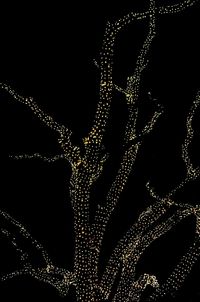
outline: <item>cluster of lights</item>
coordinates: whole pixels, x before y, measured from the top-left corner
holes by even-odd
[[[152,131],[159,117],[162,113],[162,109],[159,103],[151,119],[147,122],[143,129],[137,129],[138,107],[141,85],[141,78],[148,64],[149,53],[152,42],[156,34],[156,15],[163,14],[173,14],[181,11],[194,4],[198,0],[186,0],[176,5],[156,7],[155,0],[150,0],[150,5],[147,11],[140,13],[130,13],[112,23],[107,23],[99,61],[95,63],[100,73],[99,100],[93,124],[87,136],[81,140],[82,149],[71,142],[71,131],[63,125],[58,123],[35,103],[33,99],[20,96],[10,87],[4,84],[0,84],[1,88],[7,90],[17,101],[27,105],[39,119],[58,134],[58,142],[62,150],[61,154],[49,158],[38,153],[10,156],[14,159],[40,159],[46,162],[54,162],[61,159],[67,160],[71,164],[70,195],[74,218],[75,245],[74,264],[72,272],[54,265],[42,245],[38,243],[22,225],[5,212],[0,211],[1,218],[5,220],[7,226],[1,229],[1,233],[6,236],[19,255],[22,263],[22,269],[5,275],[0,278],[4,281],[20,275],[29,275],[41,281],[49,283],[57,289],[62,296],[66,296],[70,285],[74,285],[78,302],[99,302],[103,299],[108,301],[112,295],[112,302],[122,302],[141,301],[141,296],[148,285],[153,286],[153,292],[149,299],[153,301],[180,288],[200,254],[200,207],[176,203],[172,198],[187,182],[195,179],[200,176],[200,170],[192,165],[188,150],[194,134],[192,126],[193,117],[200,103],[200,95],[198,94],[189,112],[186,124],[186,136],[182,149],[182,157],[186,166],[187,174],[185,179],[163,198],[157,195],[148,182],[147,187],[155,201],[152,205],[142,212],[138,219],[118,243],[112,253],[101,277],[99,277],[99,261],[102,244],[107,225],[126,185],[134,164],[144,136]],[[145,273],[136,279],[136,266],[143,253],[152,243],[170,230],[185,218],[193,215],[196,219],[196,232],[194,242],[164,283],[160,283],[156,276]],[[90,216],[91,190],[96,181],[102,173],[104,164],[108,157],[103,144],[104,135],[107,125],[114,89],[121,93],[125,97],[128,113],[124,137],[124,149],[120,165],[115,178],[107,194],[105,202],[97,205],[92,221]],[[135,20],[141,20],[147,17],[149,21],[149,31],[137,58],[134,73],[128,77],[125,89],[113,83],[113,68],[114,50],[116,38],[123,29]],[[19,236],[32,243],[32,248],[39,251],[44,264],[41,268],[31,264],[31,257],[24,247],[19,244],[18,240]],[[170,217],[166,218],[164,214],[173,206],[174,212]],[[17,236],[9,230],[10,226],[14,227]],[[116,279],[119,278],[116,286]]]

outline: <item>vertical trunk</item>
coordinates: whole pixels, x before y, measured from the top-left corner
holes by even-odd
[[[89,221],[89,196],[90,196],[87,184],[85,183],[80,186],[76,187],[76,193],[73,199],[74,220],[75,238],[75,247],[74,270],[76,278],[76,288],[77,302],[99,302],[96,296],[97,279],[96,272],[94,268],[94,256],[92,246],[91,233]]]
[[[79,227],[78,226],[80,234],[78,232],[76,236],[75,251],[75,259],[74,266],[77,282],[77,301],[86,302],[97,302],[95,295],[96,279],[94,275],[94,271],[92,265],[92,256],[90,248],[90,235],[89,230],[85,227],[84,231]]]

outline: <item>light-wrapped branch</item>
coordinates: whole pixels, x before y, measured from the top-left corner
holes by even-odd
[[[189,148],[192,142],[194,136],[194,132],[192,124],[193,122],[194,116],[200,104],[200,90],[197,94],[196,98],[190,110],[188,115],[186,124],[187,130],[186,137],[184,143],[182,147],[182,157],[185,163],[185,164],[187,171],[187,178],[190,179],[194,179],[200,176],[200,169],[199,167],[195,168],[194,167],[191,161],[191,159],[189,155]]]
[[[162,222],[157,223],[164,215],[164,214],[171,206],[167,203],[165,205],[161,203],[156,203],[153,208],[149,208],[140,215],[138,222],[131,228],[120,242],[111,257],[109,263],[101,281],[101,292],[104,293],[104,298],[107,299],[111,293],[117,274],[120,270],[120,280],[114,300],[115,301],[126,301],[126,299],[131,298],[130,299],[142,293],[141,288],[136,285],[134,289],[134,284],[137,285],[137,280],[135,279],[136,267],[137,264],[144,251],[149,247],[151,243],[163,235],[188,216],[195,215],[196,219],[196,229],[199,229],[199,222],[198,218],[199,214],[199,207],[195,207],[188,205],[180,206],[177,204],[173,204],[177,209],[174,214]],[[190,267],[192,267],[200,254],[200,250],[191,263],[189,259],[195,255],[194,251],[191,246],[187,254],[188,256],[186,260],[183,256],[184,261],[189,263]],[[183,265],[184,276],[183,277],[180,270],[175,279],[170,278],[172,288],[176,278],[185,280],[186,276],[189,274],[190,270],[184,269]],[[196,239],[194,245],[199,247],[199,233],[196,231]],[[157,291],[159,292],[159,287]],[[130,297],[131,293],[132,297]]]
[[[113,88],[117,91],[125,95],[126,95],[126,93],[125,89],[122,88],[116,84],[113,84]],[[99,69],[100,68],[99,65],[96,60],[93,60],[95,66]]]
[[[122,302],[126,300],[128,294],[127,290],[135,280],[136,266],[140,258],[145,250],[156,240],[165,234],[180,222],[187,217],[194,214],[192,205],[190,208],[180,208],[169,218],[158,224],[156,226],[154,225],[145,233],[141,236],[139,236],[132,241],[129,241],[127,248],[125,246],[123,255],[122,272],[120,278],[120,280],[117,291],[114,301]],[[137,294],[138,289],[136,286],[135,290],[135,294]]]
[[[140,134],[137,133],[136,126],[138,115],[138,105],[137,103],[139,98],[141,82],[142,75],[146,68],[148,63],[148,56],[152,42],[154,38],[156,33],[155,26],[156,19],[155,18],[155,1],[151,0],[150,2],[149,15],[149,32],[147,36],[139,53],[138,57],[136,61],[136,66],[133,74],[127,78],[126,96],[126,100],[128,109],[128,121],[126,126],[125,135],[124,139],[126,143],[133,140],[138,138],[144,134],[148,131],[149,133],[152,129],[160,114],[156,112],[153,117]]]
[[[9,227],[10,226],[14,227],[16,231],[15,230],[16,235],[20,235],[22,240],[23,239],[29,241],[36,250],[40,251],[41,257],[44,261],[47,264],[51,265],[51,261],[47,253],[40,243],[37,242],[30,234],[21,223],[20,223],[7,213],[4,211],[0,210],[0,215],[2,219],[4,219],[8,226]],[[15,244],[14,245],[14,247],[18,245],[15,237],[13,233],[10,232],[4,228],[3,227],[1,232],[9,238],[11,238],[10,242]],[[21,251],[22,253],[24,252],[22,251]]]
[[[35,268],[30,265],[26,265],[23,269],[20,269],[10,273],[3,275],[0,279],[1,281],[5,281],[10,280],[17,277],[24,276],[29,276],[41,282],[47,283],[53,287],[57,290],[60,296],[64,297],[68,294],[69,288],[71,285],[75,286],[75,279],[74,274],[64,269],[60,268],[47,266],[46,268]]]
[[[141,79],[143,71],[144,71],[147,66],[148,62],[148,56],[151,45],[154,38],[156,34],[155,21],[156,23],[155,10],[155,2],[154,0],[150,0],[149,17],[149,32],[144,42],[137,59],[136,62],[136,66],[133,75],[129,76],[127,79],[126,95],[126,99],[128,104],[135,104],[137,101],[139,97],[141,83]]]
[[[5,220],[6,226],[0,229],[2,236],[6,237],[8,241],[12,246],[16,252],[21,262],[22,268],[11,273],[3,274],[0,278],[1,281],[5,281],[16,277],[24,275],[28,275],[43,282],[48,283],[57,289],[61,295],[66,295],[71,284],[75,284],[75,279],[74,274],[64,269],[59,268],[54,266],[48,254],[42,245],[32,237],[30,233],[26,230],[24,226],[4,211],[0,211],[0,216]],[[42,261],[41,267],[37,267],[36,264],[32,265],[33,260],[32,255],[34,251],[40,254],[40,261]],[[31,251],[21,247],[23,241],[31,245]]]
[[[66,133],[70,131],[65,127],[66,126],[61,125],[55,121],[54,120],[51,116],[45,113],[44,112],[37,104],[33,99],[32,97],[24,97],[19,95],[16,91],[6,84],[0,83],[0,88],[8,92],[16,101],[24,104],[28,107],[29,107],[32,112],[45,124],[50,128],[55,131],[59,132],[60,134],[65,132]]]
[[[176,4],[172,5],[164,6],[160,6],[158,9],[159,14],[175,14],[180,12],[188,8],[189,7],[193,6],[196,2],[197,4],[199,0],[186,0],[182,1]]]
[[[110,257],[107,265],[102,277],[100,285],[103,289],[106,298],[110,295],[112,288],[118,273],[120,271],[123,260],[125,255],[124,252],[128,246],[130,242],[137,242],[139,237],[142,237],[148,229],[158,221],[167,211],[169,209],[175,204],[166,202],[161,203],[157,201],[145,210],[141,213],[138,219],[118,243],[116,247],[112,253]]]
[[[136,130],[136,125],[138,110],[136,106],[136,102],[138,98],[139,94],[139,85],[142,72],[145,69],[147,61],[147,55],[153,38],[155,34],[155,2],[152,0],[150,3],[150,10],[151,12],[149,33],[139,54],[137,61],[136,68],[132,77],[128,78],[137,80],[134,82],[131,80],[127,82],[127,88],[126,90],[129,94],[131,98],[132,95],[131,101],[127,98],[128,105],[129,115],[126,127],[125,141],[131,142],[131,146],[125,146],[125,149],[119,169],[106,198],[106,205],[97,209],[95,221],[95,225],[101,225],[102,231],[104,233],[106,225],[110,218],[110,216],[115,207],[126,184],[136,158],[141,142],[143,135],[147,134],[152,131],[157,120],[161,113],[162,112],[155,112],[152,118],[143,129],[139,135]]]
[[[33,99],[32,97],[25,97],[21,96],[14,91],[11,87],[5,84],[0,83],[0,88],[3,89],[9,93],[13,98],[19,102],[24,104],[31,109],[32,112],[46,125],[50,128],[55,131],[59,134],[59,138],[58,141],[60,144],[65,154],[65,158],[69,161],[72,166],[76,166],[81,160],[80,152],[80,148],[71,143],[71,137],[72,133],[69,129],[55,121],[52,117],[44,112],[37,104]]]
[[[156,7],[156,14],[160,15],[167,14],[176,14],[183,11],[189,7],[193,6],[196,2],[197,4],[199,0],[185,0],[173,5],[159,6]],[[143,20],[149,17],[150,12],[149,13],[149,10],[139,13],[131,12],[121,18],[117,21],[118,25],[118,30],[122,30],[134,20]]]
[[[100,99],[98,103],[96,112],[92,128],[87,137],[85,137],[84,142],[87,146],[95,142],[97,146],[102,144],[103,136],[107,123],[108,118],[111,104],[114,85],[113,82],[113,64],[114,46],[115,40],[117,36],[122,29],[124,24],[120,24],[119,20],[111,24],[108,21],[105,33],[99,64],[95,64],[99,67],[100,73]],[[133,78],[130,78],[129,84],[130,88],[129,90],[138,89],[137,85],[138,83],[138,71],[141,75],[142,70],[146,62],[146,60],[144,64],[144,58],[145,54],[148,49],[150,41],[145,42],[141,54],[138,58],[137,66],[135,75],[137,76],[136,83],[132,83]],[[150,9],[148,12],[149,15],[155,12],[154,4],[153,0],[150,1],[151,5]],[[135,14],[130,23],[138,19],[141,14]],[[154,25],[152,21],[151,31],[151,35],[153,35],[154,29]],[[154,20],[155,14],[151,15],[151,19]],[[126,95],[130,92],[126,90]],[[123,91],[120,87],[118,90]]]
[[[187,277],[190,273],[195,264],[199,259],[200,255],[200,240],[199,235],[196,235],[194,241],[187,251],[182,257],[179,262],[169,276],[166,281],[162,283],[160,287],[155,290],[153,294],[149,297],[149,301],[157,301],[161,298],[167,295],[173,294],[180,289]],[[199,225],[198,223],[198,227],[199,229]]]
[[[26,154],[14,155],[10,155],[9,157],[10,159],[19,160],[24,160],[35,159],[39,159],[45,162],[51,163],[57,161],[61,159],[65,159],[65,154],[59,154],[51,157],[47,157],[43,155],[42,155],[39,153],[36,153],[32,154]]]
[[[179,184],[172,190],[168,193],[166,197],[169,198],[175,195],[175,193],[184,188],[185,185],[190,182],[200,177],[200,167],[194,167],[193,163],[192,162],[189,149],[193,140],[194,134],[193,126],[192,126],[194,118],[194,116],[199,107],[200,103],[200,90],[197,94],[195,99],[189,111],[186,122],[186,136],[184,142],[182,146],[182,158],[185,164],[186,170],[186,175],[185,177],[180,184]]]
[[[145,273],[138,278],[138,280],[132,283],[129,289],[128,298],[127,296],[126,302],[139,301],[140,301],[142,295],[147,286],[150,286],[154,288],[158,288],[159,286],[158,280],[157,280],[156,276],[147,274]]]

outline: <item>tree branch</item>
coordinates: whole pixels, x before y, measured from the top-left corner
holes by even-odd
[[[66,270],[51,266],[52,267],[48,266],[45,268],[34,268],[30,265],[27,265],[22,269],[3,275],[0,279],[2,281],[7,281],[20,276],[27,276],[27,275],[37,280],[42,282],[47,283],[53,287],[59,292],[60,296],[65,297],[68,293],[69,287],[72,285],[76,286],[75,285],[75,278],[73,274]]]
[[[165,282],[162,283],[159,288],[157,288],[149,298],[149,301],[157,301],[158,299],[170,294],[174,293],[179,290],[181,286],[184,282],[194,266],[200,256],[200,240],[199,236],[200,235],[196,236],[193,243],[190,247],[188,251],[183,255],[179,262],[175,267],[174,269]]]
[[[175,14],[183,11],[188,8],[193,6],[194,4],[199,2],[199,0],[185,0],[181,2],[173,5],[161,6],[156,7],[156,14],[160,15],[167,14]],[[118,31],[123,29],[132,22],[134,21],[132,20],[142,20],[147,19],[150,13],[149,10],[148,10],[141,13],[139,13],[131,12],[121,18],[116,22],[118,27],[117,28]]]
[[[104,272],[100,283],[100,287],[104,289],[105,297],[109,296],[118,273],[120,271],[122,262],[124,258],[123,255],[125,253],[125,249],[128,247],[130,242],[137,242],[139,238],[143,236],[147,230],[149,230],[167,211],[169,209],[175,204],[165,201],[161,203],[157,201],[156,202],[143,211],[140,215],[138,219],[126,233],[116,246],[109,259],[108,263]]]
[[[193,122],[194,116],[200,104],[200,92],[199,90],[194,101],[189,111],[186,122],[186,136],[184,142],[182,146],[182,158],[185,164],[186,170],[186,175],[185,177],[180,184],[179,184],[166,195],[166,198],[170,198],[174,196],[179,190],[183,189],[186,184],[200,177],[200,167],[194,167],[191,160],[190,155],[189,148],[192,142],[194,136],[194,132],[192,124]]]
[[[53,130],[59,133],[60,134],[66,133],[70,133],[69,128],[68,130],[65,126],[61,125],[55,121],[54,120],[52,117],[47,114],[42,110],[40,108],[37,104],[33,99],[32,97],[23,97],[19,95],[9,86],[3,83],[0,83],[0,88],[6,91],[17,101],[24,104],[28,107],[29,107],[32,112],[46,125]]]
[[[151,228],[145,233],[137,238],[137,240],[130,241],[127,247],[128,248],[124,247],[124,251],[122,259],[123,259],[122,266],[122,272],[120,278],[120,280],[117,291],[114,301],[126,301],[127,295],[128,295],[127,291],[127,287],[129,288],[134,281],[135,283],[136,271],[136,266],[140,258],[145,250],[156,240],[165,234],[181,221],[187,217],[193,214],[193,206],[189,209],[181,208],[165,221],[165,220],[157,225]],[[136,286],[135,290],[134,295],[138,293],[138,289]]]
[[[31,109],[31,110],[39,119],[41,121],[47,126],[51,129],[55,131],[59,134],[59,137],[58,142],[60,143],[61,147],[63,150],[66,158],[70,163],[73,167],[75,167],[80,164],[81,158],[80,153],[80,149],[79,147],[72,144],[71,139],[72,131],[67,128],[63,125],[61,125],[55,121],[54,120],[54,119],[43,111],[31,97],[23,97],[19,95],[9,86],[5,84],[0,83],[0,88],[3,89],[9,93],[13,98],[19,102],[24,104]]]
[[[61,295],[66,295],[71,284],[75,284],[75,278],[73,273],[61,268],[54,266],[47,253],[41,244],[36,241],[25,228],[25,227],[13,218],[7,213],[3,211],[0,211],[0,215],[6,222],[9,226],[0,229],[0,232],[4,235],[20,257],[20,260],[22,264],[22,268],[16,271],[2,275],[0,278],[1,281],[6,281],[15,277],[25,275],[29,275],[34,278],[41,281],[48,283],[57,289]],[[19,242],[23,240],[30,243],[32,247],[31,253],[33,253],[33,249],[39,253],[43,263],[41,268],[35,267],[31,263],[32,261],[29,252],[20,247]],[[11,231],[8,230],[11,227],[16,229]]]
[[[182,205],[165,203],[165,204],[159,202],[154,204],[154,208],[149,208],[140,215],[139,219],[120,241],[111,256],[108,264],[102,278],[100,285],[104,294],[104,298],[108,298],[110,294],[118,272],[121,271],[120,280],[114,301],[126,301],[127,297],[130,293],[126,288],[131,288],[132,294],[136,295],[139,288],[135,286],[135,293],[131,286],[135,281],[135,268],[141,256],[151,243],[163,235],[188,216],[193,215],[196,217],[196,230],[199,229],[200,225],[199,218],[199,207],[194,207],[190,205]],[[160,218],[163,218],[165,213],[172,205],[178,209],[173,215],[162,222],[156,224]],[[196,238],[199,238],[199,232],[196,231]]]
[[[1,231],[9,240],[10,242],[17,251],[22,255],[24,254],[27,257],[22,257],[21,260],[25,262],[27,262],[29,257],[27,253],[23,253],[25,252],[18,246],[16,235],[22,237],[20,238],[29,242],[30,242],[33,247],[40,253],[41,257],[46,265],[52,265],[52,263],[47,253],[41,244],[34,239],[31,235],[25,228],[24,226],[7,213],[4,211],[0,210],[0,216],[4,219],[7,224],[8,222],[8,227],[13,226],[15,229],[16,236],[13,231],[8,231],[8,229],[6,228],[2,228]]]
[[[9,158],[16,160],[39,159],[45,162],[52,163],[61,159],[65,159],[65,154],[59,154],[52,157],[47,157],[38,153],[33,153],[35,154],[26,154],[14,155],[10,155]]]
[[[139,135],[136,130],[136,125],[138,110],[136,106],[136,102],[139,96],[139,84],[141,79],[142,73],[145,69],[147,60],[147,55],[150,48],[151,43],[155,34],[155,4],[153,0],[150,3],[150,11],[149,32],[140,52],[139,53],[134,74],[127,79],[127,87],[125,92],[129,94],[129,98],[127,99],[129,115],[126,127],[125,140],[126,142],[130,142],[132,146],[125,146],[125,149],[120,166],[120,167],[108,193],[106,198],[106,202],[105,206],[101,206],[97,209],[94,222],[94,229],[98,229],[98,234],[95,236],[99,239],[99,228],[103,229],[102,230],[102,238],[107,224],[114,209],[126,184],[131,171],[135,162],[136,158],[143,136],[151,132],[161,112],[155,112],[153,116],[141,132]],[[100,241],[95,243],[98,249],[101,243]],[[129,100],[132,95],[131,101]]]

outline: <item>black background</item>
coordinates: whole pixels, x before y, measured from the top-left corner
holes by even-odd
[[[98,59],[106,21],[123,15],[132,10],[141,10],[147,7],[149,1],[125,1],[114,3],[106,1],[63,3],[33,3],[9,4],[0,8],[0,81],[9,84],[21,95],[34,97],[38,104],[58,121],[70,127],[74,132],[73,140],[77,142],[86,134],[91,125],[98,98],[98,71],[92,60]],[[153,111],[149,104],[147,94],[150,90],[153,96],[164,106],[164,112],[153,132],[145,139],[134,170],[111,221],[105,238],[101,261],[103,266],[110,252],[123,233],[135,220],[141,211],[152,202],[145,188],[145,183],[149,180],[159,194],[163,195],[176,185],[184,176],[185,170],[181,157],[181,145],[184,139],[186,115],[200,85],[199,77],[200,63],[199,55],[200,51],[199,40],[200,4],[184,12],[173,16],[158,16],[157,21],[157,35],[152,46],[150,62],[141,87],[141,101],[138,128],[142,127]],[[38,152],[46,155],[57,154],[61,151],[56,141],[57,135],[41,123],[24,105],[17,103],[5,92],[0,92],[1,112],[1,208],[7,211],[26,226],[33,236],[44,245],[58,266],[72,267],[73,251],[73,237],[72,216],[68,190],[70,166],[64,161],[48,164],[38,160],[26,161],[15,161],[8,158],[9,154],[33,153]],[[188,220],[147,251],[138,267],[138,271],[156,273],[161,279],[166,277],[173,265],[191,240],[194,229],[194,222]],[[126,116],[126,109],[124,99],[116,94],[114,98],[106,143],[106,147],[114,159],[109,161],[106,172],[99,181],[93,195],[93,206],[105,197],[105,193],[116,170],[118,161],[118,148],[123,136],[123,128]],[[116,48],[114,77],[117,84],[125,87],[126,77],[133,72],[135,59],[148,31],[148,21],[137,22],[120,35]],[[20,278],[0,284],[0,293],[1,301],[40,299],[58,301],[73,301],[73,293],[64,300],[58,296],[56,291],[49,286],[27,278]],[[200,285],[199,281],[200,263],[197,263],[182,291],[175,297],[173,301],[200,301]],[[15,253],[5,239],[1,239],[1,263],[2,271],[10,271],[16,267]],[[200,203],[199,179],[188,186],[175,198],[181,202]],[[200,135],[199,112],[196,113],[194,123],[195,135],[191,150],[191,156],[195,165],[199,165]],[[158,4],[166,4],[168,1],[158,1]]]

